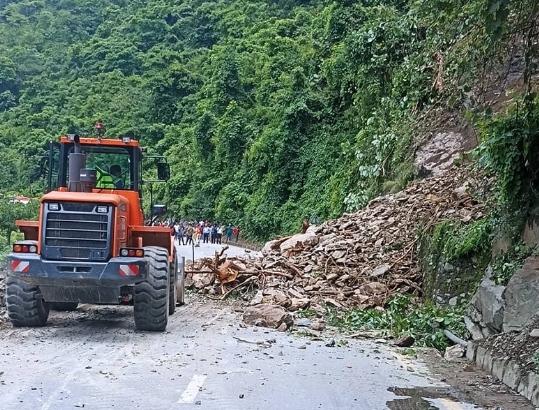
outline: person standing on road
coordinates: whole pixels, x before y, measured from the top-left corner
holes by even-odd
[[[235,226],[233,229],[233,234],[235,237],[235,242],[238,242],[240,230],[239,226]]]
[[[200,242],[202,238],[203,233],[203,229],[202,225],[201,225],[197,223],[196,228],[198,242],[197,245],[198,247],[200,244]]]
[[[232,237],[233,229],[231,225],[232,224],[229,224],[226,229],[226,243],[228,243],[230,242]]]
[[[215,223],[211,228],[211,243],[214,244],[216,243],[217,233],[217,227]]]
[[[184,245],[184,238],[183,240],[184,233],[184,229],[183,224],[179,224],[179,222],[176,226],[176,235],[178,242],[179,245]]]
[[[221,244],[223,232],[223,227],[224,226],[220,225],[217,227],[216,242],[217,244]]]
[[[197,244],[198,240],[199,242],[198,237],[198,232],[196,228],[197,227],[193,228],[192,240],[195,246],[199,246]]]
[[[210,227],[206,225],[203,229],[203,243],[208,243],[209,241],[209,237],[211,229]]]
[[[187,229],[187,234],[186,245],[190,243],[193,244],[193,228],[190,224]]]

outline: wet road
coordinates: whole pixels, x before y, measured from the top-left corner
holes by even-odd
[[[228,244],[228,248],[225,252],[226,255],[231,256],[239,256],[249,258],[256,257],[260,252],[253,251],[240,247],[234,246],[233,243],[227,244],[224,242],[221,244],[204,243],[200,242],[199,246],[193,246],[193,244],[182,245],[177,243],[177,247],[178,255],[184,257],[188,260],[196,259],[207,257],[214,257],[216,251],[219,252]]]
[[[260,328],[243,327],[233,305],[218,305],[194,298],[172,316],[166,333],[135,333],[131,307],[99,307],[83,305],[75,312],[52,312],[49,326],[36,329],[3,329],[0,344],[0,401],[2,410],[41,409],[110,409],[115,408],[158,409],[175,409],[194,408],[222,410],[234,409],[402,409],[473,409],[472,405],[460,404],[445,391],[447,386],[431,378],[423,364],[392,352],[386,345],[325,335],[317,341],[299,332],[291,334]],[[425,389],[410,401],[409,394],[418,387]]]
[[[274,410],[328,409],[393,410],[453,410],[477,408],[430,374],[424,364],[412,358],[398,354],[384,344],[347,338],[327,332],[315,335],[303,330],[282,333],[269,329],[243,326],[241,322],[242,307],[233,301],[219,303],[188,294],[187,305],[177,308],[164,333],[135,332],[132,307],[80,305],[76,312],[51,312],[48,325],[42,328],[13,328],[7,323],[0,330],[0,410],[57,410],[81,408],[98,410],[120,408],[141,409]],[[222,247],[218,245],[205,244],[195,249],[196,257],[211,256]],[[227,252],[231,256],[245,253],[243,249],[230,248]],[[192,248],[179,246],[179,252],[188,258]]]

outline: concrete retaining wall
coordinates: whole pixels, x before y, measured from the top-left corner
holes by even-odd
[[[534,406],[539,406],[539,376],[534,372],[524,372],[517,362],[505,357],[499,357],[494,353],[485,348],[476,342],[468,342],[466,357],[478,366],[501,381],[509,387],[528,399]]]

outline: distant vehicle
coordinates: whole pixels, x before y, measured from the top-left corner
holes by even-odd
[[[142,188],[145,183],[166,181],[170,174],[168,163],[161,156],[149,156],[136,140],[126,137],[111,139],[101,137],[102,123],[97,123],[98,136],[83,137],[76,135],[62,136],[58,142],[51,142],[47,158],[42,165],[48,181],[48,192],[41,199],[38,221],[17,220],[16,224],[24,234],[24,240],[15,243],[8,257],[6,300],[8,315],[14,326],[42,326],[46,324],[50,309],[75,310],[79,303],[100,304],[129,304],[134,306],[134,317],[136,329],[146,331],[165,331],[169,315],[174,313],[176,305],[184,303],[184,283],[183,266],[179,262],[169,228],[160,226],[144,226],[144,215],[142,209]],[[151,215],[166,212],[166,207],[152,204]],[[109,172],[112,164],[116,164],[115,175]]]
[[[24,196],[16,195],[18,196],[14,196],[11,200],[10,198],[9,203],[13,204],[16,203],[21,203],[25,205],[26,205],[30,202],[30,198]]]

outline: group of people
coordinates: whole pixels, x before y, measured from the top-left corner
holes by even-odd
[[[238,242],[240,231],[239,226],[226,225],[218,223],[211,223],[210,221],[190,222],[186,223],[177,221],[171,225],[171,236],[173,234],[180,245],[185,245],[192,244],[196,246],[200,245],[200,242],[205,243],[220,244],[224,241],[228,243],[233,241]]]

